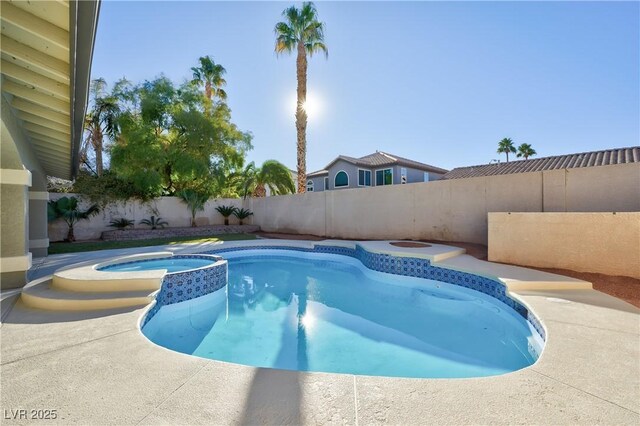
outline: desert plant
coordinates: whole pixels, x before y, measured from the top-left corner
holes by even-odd
[[[240,209],[235,209],[234,213],[233,213],[239,220],[239,224],[243,226],[243,219],[245,219],[253,215],[253,214],[254,213],[247,209],[242,208]]]
[[[204,204],[209,200],[209,195],[192,189],[186,189],[181,191],[176,194],[187,206],[191,213],[191,226],[194,227],[196,226],[195,218],[197,211],[201,211],[204,210]]]
[[[74,226],[79,220],[87,220],[91,217],[99,213],[100,209],[96,204],[93,204],[85,210],[80,210],[78,204],[78,199],[74,197],[63,197],[55,201],[54,200],[48,201],[48,220],[51,221],[61,218],[68,224],[68,231],[67,238],[64,240],[70,242],[75,241]]]
[[[164,228],[164,226],[168,225],[168,222],[164,221],[163,221],[161,217],[156,217],[152,215],[149,219],[144,219],[140,221],[140,224],[143,224],[151,227],[152,231],[158,228]]]
[[[237,211],[236,207],[232,206],[229,206],[221,205],[215,208],[224,218],[224,223],[225,225],[229,225],[229,216],[233,215]]]
[[[109,227],[111,227],[115,228],[119,230],[123,230],[134,225],[134,221],[124,218],[120,218],[116,219],[110,221]]]

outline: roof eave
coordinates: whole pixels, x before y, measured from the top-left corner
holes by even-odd
[[[91,69],[100,5],[100,0],[86,1],[72,0],[69,5],[70,19],[69,23],[70,51],[70,73],[71,103],[70,107],[71,123],[71,179],[76,177],[79,166],[79,152],[82,140],[91,74]]]

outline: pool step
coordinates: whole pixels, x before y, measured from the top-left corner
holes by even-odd
[[[160,288],[161,283],[164,272],[159,270],[127,272],[128,273],[102,271],[96,270],[92,265],[56,271],[53,276],[52,283],[52,287],[58,290],[74,292],[105,293],[133,291],[154,291]]]
[[[83,311],[142,306],[149,304],[153,299],[153,291],[145,290],[106,292],[86,292],[88,291],[77,292],[63,291],[54,287],[51,280],[48,280],[27,288],[23,289],[21,299],[25,305],[32,308],[63,311]]]

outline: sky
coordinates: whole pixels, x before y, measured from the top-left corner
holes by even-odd
[[[311,106],[307,137],[307,172],[321,169],[339,154],[360,157],[379,150],[447,169],[485,163],[502,157],[496,153],[498,140],[509,136],[515,144],[530,143],[538,153],[537,157],[640,145],[640,2],[316,2],[320,20],[326,24],[325,40],[329,50],[328,60],[317,54],[309,60],[308,89]],[[296,169],[295,93],[296,85],[295,56],[274,54],[274,26],[291,2],[126,2],[102,1],[91,77],[104,77],[110,84],[123,76],[137,83],[163,74],[178,83],[190,78],[199,57],[209,55],[226,68],[228,101],[235,124],[253,134],[254,149],[248,154],[248,162],[275,159]]]

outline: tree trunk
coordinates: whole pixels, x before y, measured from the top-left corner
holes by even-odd
[[[307,63],[306,50],[303,43],[298,43],[297,56],[297,98],[296,119],[297,141],[297,173],[298,193],[304,193],[306,190],[306,138],[307,114],[304,108],[304,103],[306,102],[307,88]]]
[[[266,197],[266,189],[264,184],[257,184],[255,189],[252,195],[254,197]]]
[[[96,157],[96,172],[98,176],[102,176],[103,172],[103,135],[100,126],[98,125],[95,130],[93,134],[94,138],[94,149]]]
[[[75,240],[74,230],[73,225],[69,225],[68,230],[67,241],[70,242],[74,242]]]
[[[230,218],[226,217],[224,219],[224,225],[227,226],[229,225],[229,219]]]
[[[205,114],[209,116],[210,114],[211,116],[212,104],[212,91],[211,82],[207,81],[205,83],[205,95],[207,99],[205,103]]]
[[[506,162],[509,162],[509,153],[510,152],[506,151]]]

